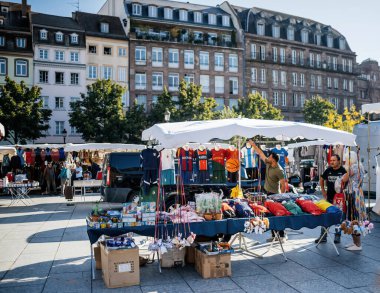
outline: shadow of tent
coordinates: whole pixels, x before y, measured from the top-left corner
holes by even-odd
[[[87,225],[80,225],[82,226],[68,227],[55,229],[39,232],[36,233],[26,239],[27,243],[43,243],[56,242],[75,241],[79,241],[88,240],[87,231]]]

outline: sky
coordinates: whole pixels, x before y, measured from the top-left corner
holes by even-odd
[[[281,12],[311,19],[327,25],[330,25],[346,37],[347,41],[351,48],[357,55],[357,61],[360,62],[368,58],[374,59],[380,62],[380,40],[378,31],[380,27],[379,15],[380,9],[380,0],[364,0],[360,1],[356,0],[229,0],[230,4],[246,7],[258,7]],[[76,10],[75,4],[78,0],[28,0],[28,4],[32,5],[32,11],[65,16],[71,16],[71,12]],[[86,12],[96,13],[107,0],[79,0],[80,5],[80,10]],[[222,3],[225,0],[208,0],[206,5],[215,6]],[[205,0],[178,0],[181,2],[189,2],[197,4],[204,4]],[[11,0],[11,2],[21,2],[21,0]]]

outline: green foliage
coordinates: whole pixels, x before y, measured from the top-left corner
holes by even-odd
[[[318,125],[324,125],[328,123],[329,119],[336,120],[337,118],[334,113],[331,113],[331,111],[335,111],[334,105],[328,101],[319,96],[316,97],[308,100],[305,103],[303,112],[305,121],[308,123],[310,123]]]
[[[44,136],[43,132],[49,129],[48,123],[51,115],[51,110],[43,109],[43,103],[40,97],[40,88],[36,86],[29,88],[26,86],[24,82],[18,83],[12,80],[7,76],[5,79],[5,84],[0,86],[0,122],[4,125],[6,134],[4,139],[13,144],[26,143],[26,140],[33,140],[38,138]]]
[[[199,104],[198,113],[196,117],[196,120],[210,120],[214,119],[215,115],[215,109],[217,106],[215,99],[211,98],[205,98],[203,103],[201,103]]]
[[[109,80],[99,80],[87,86],[87,94],[81,94],[81,100],[71,103],[72,112],[69,113],[70,119],[70,125],[76,127],[79,132],[82,133],[82,138],[87,141],[100,142],[123,142],[127,141],[126,130],[126,122],[121,100],[124,88],[117,84]]]
[[[148,117],[148,120],[151,125],[153,125],[157,123],[161,123],[165,122],[165,112],[167,108],[171,112],[171,116],[175,116],[176,108],[171,95],[168,91],[166,87],[165,86],[164,90],[161,95],[158,96],[156,104],[152,105],[152,107]]]
[[[128,111],[126,113],[126,128],[125,130],[128,138],[128,142],[133,143],[141,143],[141,135],[143,130],[147,128],[148,124],[144,106],[142,105],[138,105],[136,101],[135,101],[133,105],[129,107]]]
[[[328,119],[324,125],[324,126],[340,130],[342,130],[353,133],[352,132],[355,125],[361,123],[364,119],[364,117],[357,111],[355,106],[352,106],[350,110],[349,111],[346,107],[343,114],[341,115],[336,112],[335,109],[330,111],[328,117]]]
[[[280,120],[284,119],[280,110],[274,107],[265,99],[258,93],[254,94],[249,94],[247,98],[242,98],[238,100],[238,107],[233,109],[242,116],[247,118],[254,119]]]
[[[217,112],[215,112],[214,118],[217,119],[224,119],[237,118],[239,117],[239,113],[236,112],[234,108],[231,108],[227,106],[223,106],[225,107],[221,110]]]

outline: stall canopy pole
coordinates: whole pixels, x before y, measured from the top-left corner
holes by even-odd
[[[370,219],[370,198],[371,182],[371,178],[370,161],[370,155],[371,151],[370,144],[370,114],[368,111],[368,128],[367,126],[368,132],[368,146],[367,150],[368,154],[367,160],[368,168],[368,216]]]
[[[238,175],[238,179],[239,191],[241,188],[241,165],[240,167],[241,161],[241,137],[239,136],[238,144],[239,160],[239,166]]]

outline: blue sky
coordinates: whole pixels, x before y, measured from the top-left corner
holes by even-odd
[[[374,59],[380,62],[380,39],[378,33],[380,26],[379,16],[380,4],[380,0],[366,0],[362,1],[354,0],[253,0],[228,0],[232,4],[245,7],[258,7],[282,12],[312,19],[325,24],[331,25],[345,36],[352,50],[358,55],[357,60],[359,62],[368,58]],[[73,4],[78,0],[27,0],[32,6],[33,11],[59,15],[70,16],[72,11],[76,9]],[[96,13],[106,0],[80,0],[80,11]],[[207,5],[216,5],[221,3],[225,0],[208,0]],[[180,0],[178,1],[204,4],[205,0]],[[11,2],[22,2],[20,0]]]

